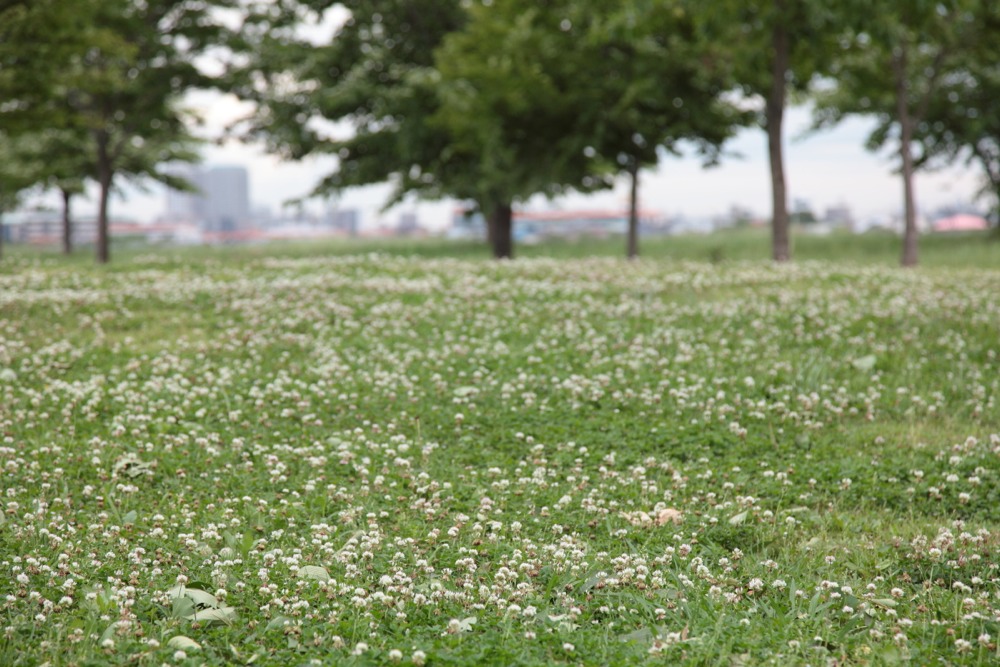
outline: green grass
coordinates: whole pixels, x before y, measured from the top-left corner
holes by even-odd
[[[124,243],[112,249],[116,260],[109,270],[120,270],[130,262],[151,259],[160,267],[200,265],[222,260],[229,262],[251,261],[275,255],[290,258],[324,257],[376,253],[403,257],[485,259],[490,254],[484,243],[473,241],[452,241],[435,238],[419,239],[371,239],[360,238],[213,247],[152,247],[137,243]],[[712,233],[642,238],[640,246],[641,254],[647,259],[719,263],[742,261],[763,261],[770,257],[770,234],[767,230],[743,228]],[[797,260],[835,261],[850,264],[895,266],[899,263],[901,247],[898,235],[877,231],[857,235],[840,232],[825,236],[814,235],[793,228],[792,237],[793,254]],[[1000,236],[995,231],[924,235],[920,241],[920,260],[925,267],[1000,267]],[[601,239],[551,240],[539,244],[518,246],[515,251],[519,257],[573,259],[623,256],[625,243],[621,236]],[[7,247],[3,251],[17,260],[66,263],[83,267],[92,263],[92,248],[78,248],[70,258],[63,257],[53,248]]]
[[[926,238],[923,269],[895,269],[898,241],[875,236],[796,239],[796,256],[804,261],[781,268],[766,262],[766,236],[745,232],[647,241],[641,262],[619,260],[619,240],[525,247],[515,263],[488,262],[481,247],[446,242],[294,245],[186,250],[120,248],[112,267],[15,248],[0,268],[0,569],[0,665],[614,664],[996,664],[1000,631],[1000,306],[997,244],[980,237]]]

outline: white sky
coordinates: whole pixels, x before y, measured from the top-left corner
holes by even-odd
[[[790,200],[805,199],[818,214],[830,205],[847,204],[859,220],[892,215],[901,210],[901,181],[893,171],[894,160],[887,154],[875,155],[864,150],[863,142],[874,121],[853,118],[834,129],[801,137],[811,120],[807,108],[792,108],[787,116],[786,165]],[[668,158],[655,170],[642,174],[641,205],[645,208],[698,219],[724,214],[735,204],[766,218],[770,211],[770,194],[765,132],[758,129],[744,129],[729,145],[727,150],[740,156],[724,158],[719,167],[703,169],[696,155]],[[312,159],[290,164],[264,153],[260,147],[229,142],[221,146],[209,142],[204,149],[205,165],[240,164],[249,169],[252,205],[267,205],[276,212],[287,200],[307,195],[315,183],[336,165],[332,158]],[[361,209],[364,227],[376,226],[381,215],[386,223],[397,220],[401,210],[416,210],[423,224],[438,229],[449,222],[454,203],[407,202],[383,215],[379,210],[387,198],[388,186],[374,186],[345,191],[338,202],[341,207]],[[957,167],[917,176],[917,205],[928,214],[942,205],[965,204],[973,200],[978,187],[979,174],[973,169]],[[112,200],[112,215],[150,221],[163,213],[165,202],[163,188],[153,185],[145,193],[132,189]],[[206,121],[202,134],[209,138],[217,137],[225,125],[246,109],[236,99],[216,94],[200,93],[191,97],[191,105],[201,110]],[[570,195],[551,202],[538,197],[529,204],[532,209],[624,208],[627,192],[624,181],[615,190],[589,195]],[[75,211],[86,214],[95,209],[96,196],[78,204]],[[319,209],[318,202],[306,206]]]

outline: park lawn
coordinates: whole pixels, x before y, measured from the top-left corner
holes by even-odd
[[[0,269],[0,569],[0,665],[615,664],[995,664],[1000,658],[1000,277],[988,244],[968,245],[967,268],[896,269],[887,261],[804,262],[783,267],[740,259],[743,243],[716,251],[710,238],[693,242],[718,263],[682,261],[654,242],[645,260],[532,257],[503,263],[451,258],[434,243],[410,251],[318,252],[300,248],[195,253],[143,249],[104,270],[34,254],[18,254]]]

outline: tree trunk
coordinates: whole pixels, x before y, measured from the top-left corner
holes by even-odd
[[[630,185],[629,214],[626,255],[629,260],[633,260],[637,259],[639,254],[638,245],[639,220],[638,209],[639,164],[637,159],[633,159],[629,166],[628,171],[631,180]]]
[[[99,207],[97,224],[96,259],[99,264],[106,264],[110,261],[109,240],[108,205],[113,176],[113,172],[110,157],[108,151],[108,141],[106,136],[98,136],[97,142],[98,154],[98,178],[100,189]]]
[[[993,234],[995,238],[1000,238],[1000,183],[994,183],[994,195],[997,201],[994,206],[994,209],[992,213],[989,217],[989,221],[993,228]]]
[[[3,255],[4,237],[4,229],[3,218],[5,211],[3,204],[3,194],[4,193],[0,192],[0,258],[1,260]]]
[[[900,127],[900,155],[902,163],[903,188],[904,192],[904,216],[905,220],[901,266],[912,267],[918,265],[918,238],[916,222],[916,209],[913,178],[914,174],[914,163],[912,154],[913,124],[909,107],[909,90],[907,78],[907,62],[905,49],[901,48],[893,55],[893,68],[895,80],[897,117]]]
[[[766,102],[765,119],[768,142],[772,189],[772,257],[775,262],[787,262],[791,257],[789,237],[789,223],[783,149],[783,124],[787,93],[787,75],[790,65],[790,46],[788,33],[783,21],[785,4],[783,0],[779,0],[776,4],[777,17],[773,28],[772,39],[773,56],[771,89]]]
[[[973,155],[978,160],[983,171],[986,176],[994,198],[993,207],[987,217],[990,224],[996,237],[1000,237],[1000,170],[991,157],[992,153],[985,150],[981,150],[977,144],[973,149]]]
[[[486,236],[487,242],[492,251],[495,245],[495,227],[493,217],[494,214],[492,209],[481,204],[480,203],[479,209],[485,218]]]
[[[68,189],[61,189],[63,202],[62,223],[62,246],[63,254],[68,255],[72,253],[72,234],[71,211],[71,199],[73,195]]]
[[[513,230],[512,207],[509,203],[494,205],[488,220],[488,234],[494,259],[513,259],[513,241],[512,234]]]

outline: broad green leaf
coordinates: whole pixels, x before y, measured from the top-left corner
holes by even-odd
[[[134,454],[129,453],[125,455],[114,464],[112,471],[112,477],[127,476],[125,477],[134,478],[152,473],[153,463],[142,461]]]
[[[175,597],[171,609],[171,616],[175,618],[182,618],[192,613],[196,610],[196,606],[192,599],[185,596]]]
[[[118,621],[111,623],[101,635],[98,643],[100,644],[109,639],[113,639],[115,633],[118,626]]]
[[[590,577],[580,585],[578,591],[582,593],[586,592],[592,589],[599,583],[605,579],[604,575],[596,574]]]
[[[196,641],[186,636],[174,636],[167,642],[167,646],[171,648],[186,650],[199,650],[203,647]]]
[[[851,362],[854,368],[860,371],[869,371],[873,369],[876,363],[877,359],[875,355],[866,355],[866,356],[855,359]]]
[[[171,596],[175,600],[179,598],[188,598],[198,605],[216,608],[220,606],[218,599],[211,594],[203,590],[195,588],[189,588],[179,585],[167,591],[167,594]]]
[[[301,567],[298,571],[298,577],[313,579],[324,582],[328,582],[330,580],[330,576],[326,568],[321,566],[316,566],[308,565]]]
[[[235,608],[231,607],[221,607],[219,608],[211,608],[202,610],[198,610],[184,617],[185,620],[194,621],[201,623],[212,623],[216,622],[228,624],[236,620],[237,616]]]
[[[652,629],[645,627],[621,636],[618,640],[625,642],[634,642],[641,643],[652,642],[654,635]]]
[[[265,631],[268,631],[280,628],[282,628],[287,624],[291,622],[291,618],[281,615],[279,615],[270,620],[265,627]]]

